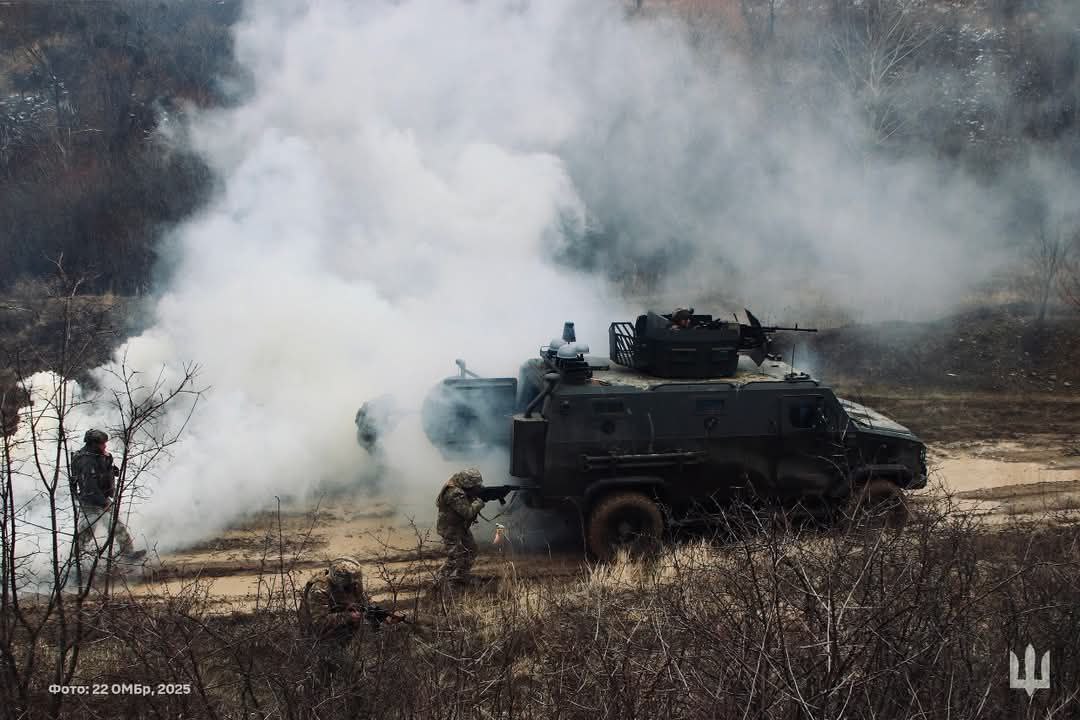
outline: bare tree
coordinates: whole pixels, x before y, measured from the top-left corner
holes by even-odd
[[[89,627],[100,601],[107,599],[115,572],[113,542],[124,501],[141,493],[143,476],[178,439],[200,394],[194,386],[198,367],[186,366],[173,374],[159,373],[154,381],[146,382],[123,362],[105,374],[112,379],[108,391],[95,398],[77,392],[73,377],[84,370],[87,349],[93,345],[74,318],[82,279],[69,277],[57,260],[57,284],[65,312],[53,338],[58,348],[43,355],[56,359],[51,373],[30,376],[19,371],[18,397],[30,400],[18,410],[17,423],[6,423],[13,431],[0,433],[0,552],[0,698],[12,717],[23,717],[33,705],[33,691],[45,677],[51,684],[66,685],[75,675]],[[76,489],[69,480],[69,437],[80,437],[85,428],[70,427],[75,412],[90,410],[115,419],[108,428],[120,442],[120,463],[111,513],[101,523],[107,539],[95,548],[78,543],[79,509]],[[48,696],[49,715],[59,715],[65,696],[59,693]],[[22,364],[15,358],[17,372]]]
[[[885,142],[902,130],[907,122],[900,86],[914,64],[918,51],[932,39],[937,29],[918,12],[923,6],[922,0],[867,0],[863,3],[836,5],[832,42],[841,78],[852,90],[861,104],[875,143]]]
[[[125,500],[138,500],[145,491],[144,475],[179,441],[203,391],[194,387],[199,367],[191,364],[183,366],[178,377],[170,380],[164,367],[149,382],[142,372],[128,367],[126,354],[116,367],[105,370],[115,381],[111,394],[110,409],[119,417],[113,433],[120,444],[120,463],[107,540],[103,549],[106,556],[106,578],[110,577],[114,554],[115,531]],[[182,405],[182,415],[174,422],[168,422],[168,415],[178,410],[177,405]]]
[[[1065,302],[1080,310],[1080,229],[1072,234],[1071,243],[1066,248],[1059,273],[1058,285],[1061,299]]]
[[[1025,288],[1034,309],[1037,330],[1044,325],[1049,304],[1055,290],[1059,285],[1059,279],[1067,266],[1069,250],[1067,233],[1063,222],[1050,223],[1042,221],[1027,249]]]

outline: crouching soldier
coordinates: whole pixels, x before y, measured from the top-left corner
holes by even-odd
[[[77,544],[80,554],[99,552],[104,549],[114,512],[115,480],[119,473],[107,448],[108,434],[101,430],[91,429],[84,434],[84,446],[72,456],[70,467],[71,480],[77,493],[80,512]],[[137,562],[145,556],[145,549],[135,552],[130,534],[124,524],[117,518],[112,527],[113,545],[119,549],[119,559],[129,562]],[[97,534],[99,527],[106,536],[99,542]]]
[[[471,525],[475,523],[485,503],[481,498],[470,495],[483,485],[481,472],[473,467],[451,476],[439,493],[436,503],[438,514],[436,530],[442,539],[448,558],[436,577],[439,584],[468,582],[471,576],[471,570],[477,551],[477,546],[470,529]]]
[[[327,569],[311,577],[305,584],[299,607],[300,630],[303,637],[313,643],[318,662],[318,680],[326,685],[331,683],[349,666],[347,648],[353,636],[362,625],[364,618],[363,609],[368,603],[368,596],[363,592],[361,572],[357,563],[346,557],[331,561]]]
[[[361,571],[358,563],[350,558],[339,558],[332,561],[327,569],[310,578],[305,585],[299,607],[299,617],[302,635],[324,649],[323,658],[335,667],[328,668],[332,674],[338,670],[345,656],[344,651],[357,631],[365,622],[375,629],[384,623],[408,622],[404,616],[373,604],[363,588]]]

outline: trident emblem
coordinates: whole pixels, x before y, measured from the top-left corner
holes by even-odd
[[[1041,672],[1036,675],[1036,653],[1032,645],[1028,644],[1025,652],[1024,665],[1024,678],[1020,677],[1019,659],[1015,653],[1009,650],[1010,688],[1015,689],[1023,689],[1029,694],[1029,700],[1037,689],[1050,689],[1050,652],[1046,650],[1041,659]]]

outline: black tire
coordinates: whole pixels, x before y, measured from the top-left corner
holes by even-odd
[[[895,482],[883,479],[872,479],[853,493],[847,513],[849,520],[857,522],[864,515],[872,521],[880,522],[889,527],[902,527],[909,520],[909,513],[902,490]]]
[[[615,557],[619,550],[626,549],[632,557],[651,554],[659,548],[664,526],[663,518],[660,509],[654,500],[640,492],[620,491],[603,497],[595,506],[589,516],[587,531],[588,550],[599,560],[606,561]]]

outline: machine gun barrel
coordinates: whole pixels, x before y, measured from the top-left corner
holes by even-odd
[[[800,328],[797,324],[793,327],[781,326],[763,326],[758,319],[749,310],[744,308],[749,324],[742,327],[752,335],[756,335],[761,336],[783,331],[800,332],[817,332],[817,328]]]
[[[759,329],[766,334],[772,334],[778,332],[818,332],[818,328],[801,328],[796,325],[795,327],[777,326],[763,326]]]

